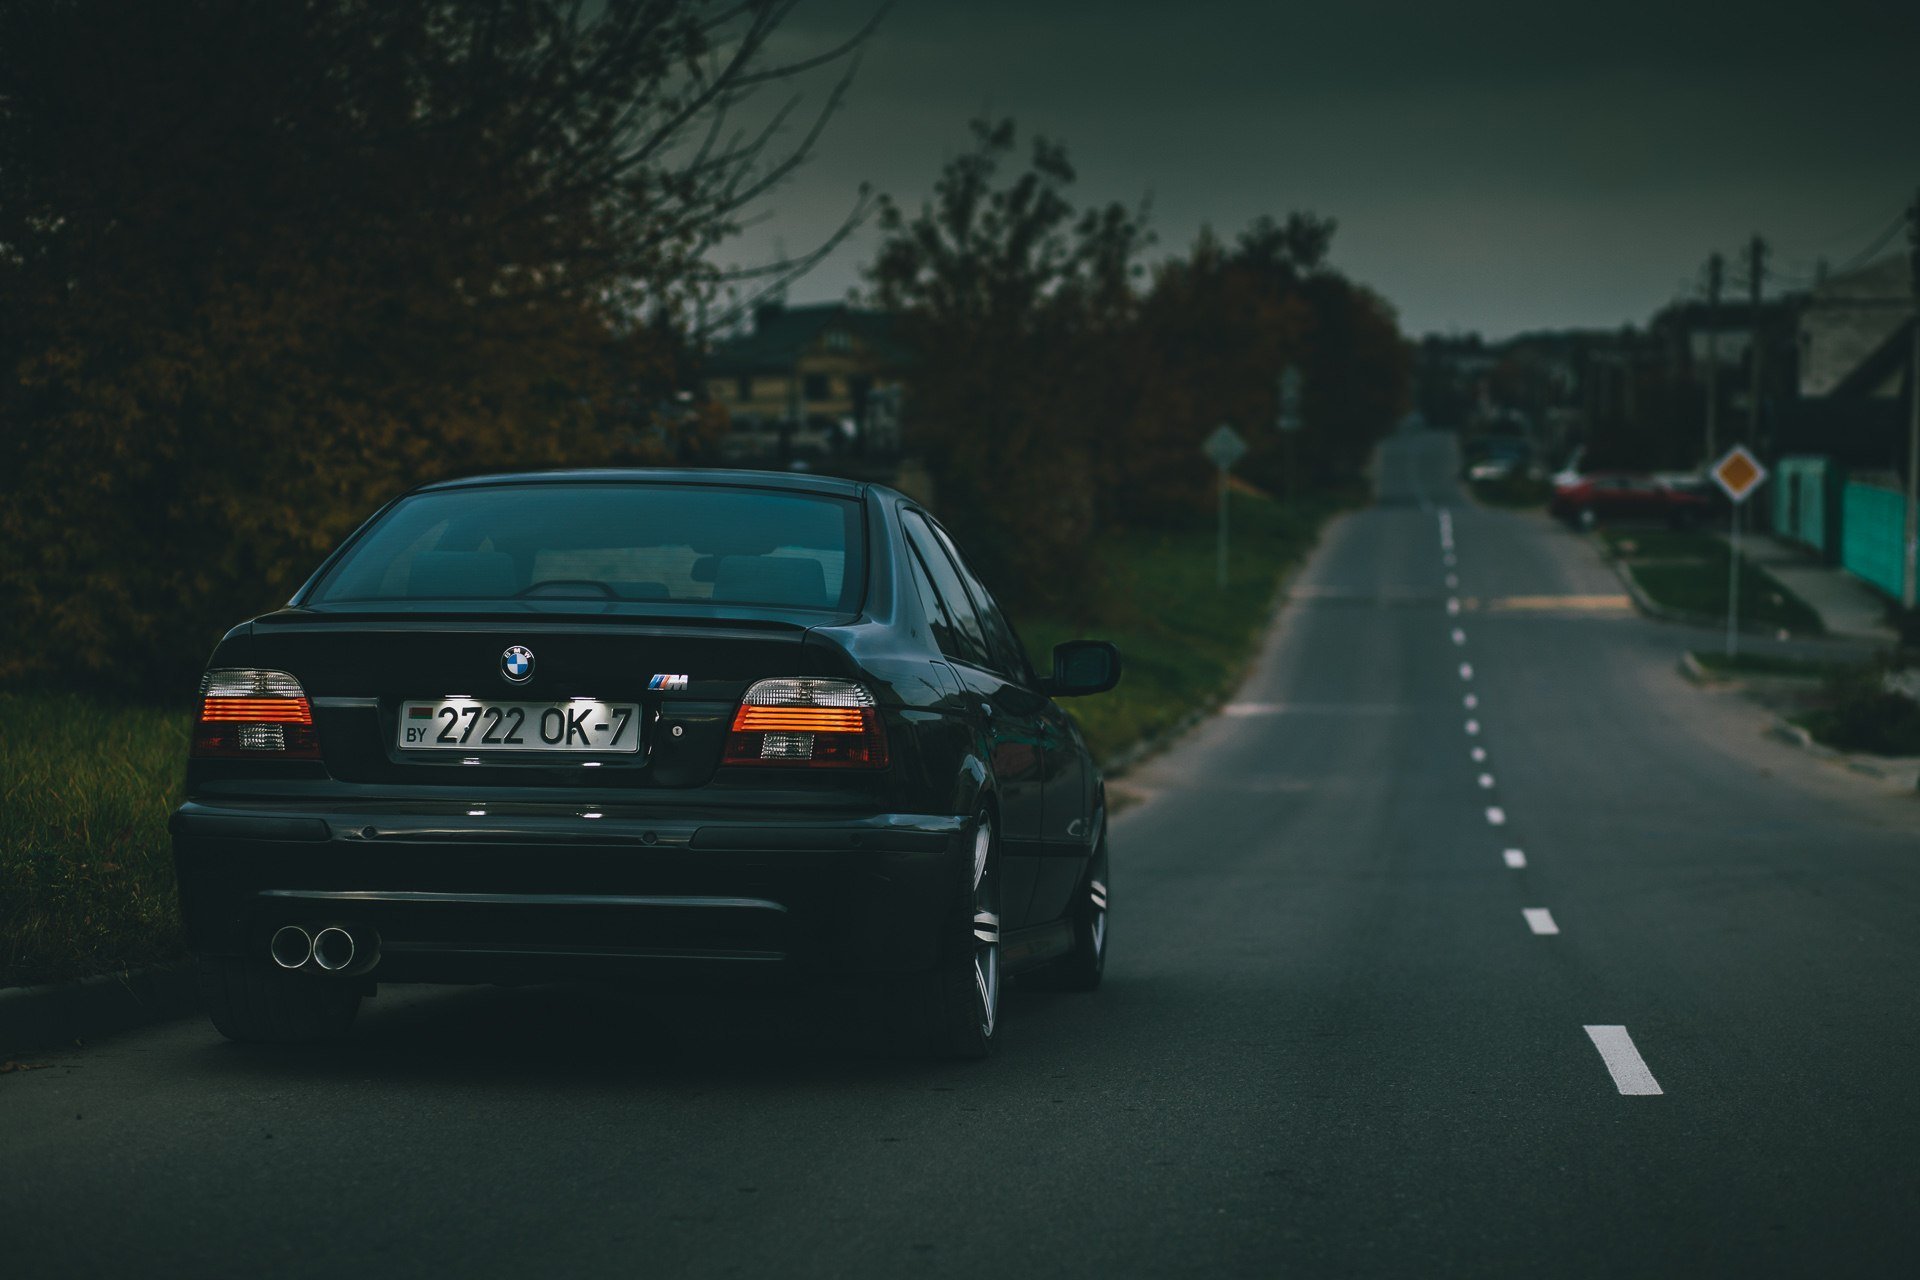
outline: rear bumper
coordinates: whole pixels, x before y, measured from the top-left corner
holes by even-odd
[[[269,938],[282,925],[345,926],[366,941],[356,973],[393,981],[502,982],[607,977],[669,977],[783,981],[814,975],[921,971],[937,960],[938,928],[968,884],[967,819],[937,815],[709,814],[583,811],[577,806],[518,805],[506,813],[442,807],[221,805],[188,802],[170,823],[188,941],[200,953],[266,957]]]

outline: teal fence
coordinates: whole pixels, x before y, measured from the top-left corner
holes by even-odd
[[[1829,458],[1810,456],[1790,456],[1777,461],[1772,478],[1773,528],[1777,536],[1800,543],[1832,559],[1839,532],[1835,521],[1838,473]]]
[[[1900,490],[1855,480],[1844,487],[1842,520],[1842,562],[1844,569],[1893,597],[1900,597],[1902,588],[1902,546],[1904,527],[1904,499]]]

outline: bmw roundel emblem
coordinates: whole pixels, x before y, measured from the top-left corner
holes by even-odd
[[[504,650],[501,661],[502,676],[509,682],[517,684],[524,683],[531,678],[534,668],[534,656],[530,650],[523,646],[516,645]]]

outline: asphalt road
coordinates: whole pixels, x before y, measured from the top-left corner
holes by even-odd
[[[382,993],[347,1044],[318,1053],[233,1047],[192,1021],[49,1056],[55,1068],[0,1077],[0,1269],[11,1275],[1029,1275],[1912,1275],[1920,1252],[1920,1026],[1920,802],[1758,737],[1750,712],[1682,685],[1672,671],[1684,634],[1615,610],[1618,585],[1577,541],[1537,518],[1480,511],[1460,501],[1443,438],[1406,437],[1383,454],[1380,505],[1340,523],[1304,572],[1261,664],[1226,714],[1127,782],[1143,798],[1114,825],[1114,947],[1105,988],[1091,997],[1012,992],[998,1058],[980,1066],[886,1062],[837,1052],[807,1005],[749,1000],[679,1007],[581,988]],[[1527,910],[1547,911],[1558,933],[1535,933]]]

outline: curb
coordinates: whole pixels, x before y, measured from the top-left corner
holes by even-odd
[[[0,989],[0,1051],[11,1052],[69,1046],[76,1042],[192,1015],[202,1010],[193,962],[185,961],[47,985]]]
[[[1273,595],[1259,639],[1252,651],[1232,674],[1227,688],[1208,698],[1171,725],[1142,737],[1098,765],[1107,781],[1120,780],[1137,767],[1170,748],[1196,727],[1219,713],[1246,681],[1264,650],[1267,634],[1278,623],[1290,600],[1287,588],[1321,545],[1334,527],[1362,508],[1336,511],[1322,523],[1313,541],[1296,561],[1282,570],[1275,580]]]
[[[1867,776],[1905,784],[1908,789],[1920,790],[1920,761],[1904,760],[1897,763],[1850,755],[1819,743],[1806,728],[1793,724],[1782,717],[1774,716],[1768,733],[1776,739],[1797,747],[1816,758],[1840,764],[1852,771]]]
[[[1623,585],[1638,611],[1657,620],[1726,632],[1728,619],[1722,614],[1704,614],[1670,608],[1654,601],[1634,577],[1624,558],[1615,555],[1597,535],[1587,534],[1589,541],[1605,564],[1609,566]],[[1804,640],[1822,640],[1835,638],[1834,633],[1824,630],[1814,632],[1790,630],[1748,620],[1738,627],[1739,634],[1775,639],[1785,630],[1789,638]]]
[[[1713,671],[1700,662],[1692,650],[1682,652],[1678,667],[1681,676],[1691,683],[1704,689],[1719,691],[1750,691],[1760,693],[1791,694],[1817,690],[1827,677],[1815,674],[1755,674],[1727,675]]]

